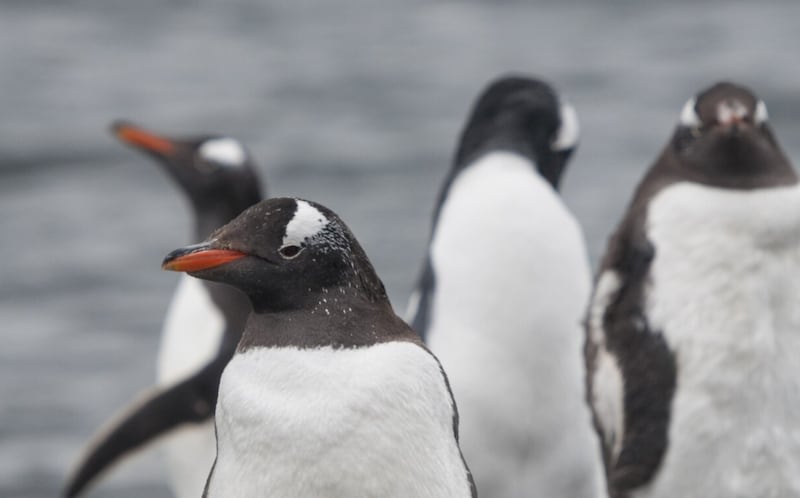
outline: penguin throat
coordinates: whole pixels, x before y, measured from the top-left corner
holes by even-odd
[[[688,165],[701,183],[731,188],[750,189],[772,187],[780,185],[792,185],[798,181],[794,171],[779,151],[764,147],[740,135],[732,134],[720,138]]]
[[[316,295],[317,302],[311,307],[279,310],[256,309],[250,314],[237,350],[243,352],[256,347],[293,347],[304,349],[324,347],[345,348],[362,347],[397,339],[384,331],[397,329],[386,325],[399,320],[393,313],[390,305],[376,304],[366,302],[335,290],[328,290],[330,292]],[[414,335],[409,328],[399,329],[408,333],[408,340],[413,340]]]
[[[455,156],[455,168],[462,168],[478,159],[484,154],[494,151],[505,151],[518,154],[528,159],[535,164],[538,164],[540,158],[544,155],[535,144],[540,143],[544,144],[548,142],[542,137],[532,136],[519,125],[502,125],[493,122],[492,124],[468,129],[464,133]]]

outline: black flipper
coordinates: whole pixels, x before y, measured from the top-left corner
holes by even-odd
[[[123,456],[181,425],[189,423],[201,423],[208,420],[213,416],[216,403],[219,378],[227,360],[223,362],[219,357],[199,372],[185,380],[163,390],[155,390],[148,394],[125,410],[118,421],[95,437],[86,454],[70,477],[64,491],[64,496],[68,498],[79,496],[102,473],[113,465]]]
[[[656,251],[643,234],[643,220],[631,220],[630,224],[622,229],[611,241],[600,275],[608,271],[615,272],[619,280],[619,288],[610,296],[594,296],[592,305],[601,307],[599,324],[589,321],[586,348],[588,399],[593,412],[593,419],[601,439],[610,497],[615,498],[627,497],[630,491],[648,483],[655,475],[667,449],[671,404],[676,384],[676,364],[674,354],[669,348],[660,331],[652,329],[645,313],[645,304],[650,267]],[[622,420],[611,421],[602,419],[594,402],[598,394],[595,389],[598,356],[601,352],[613,358],[624,380],[624,390],[622,400]],[[617,434],[617,424],[621,424],[622,434]]]

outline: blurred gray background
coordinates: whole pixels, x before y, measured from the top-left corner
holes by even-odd
[[[163,173],[145,157],[118,144],[106,130],[112,118],[125,118],[167,133],[221,132],[244,139],[257,159],[271,195],[298,195],[318,201],[339,212],[360,239],[387,286],[396,308],[403,311],[424,251],[433,202],[463,120],[473,99],[489,79],[510,70],[538,75],[557,85],[576,105],[583,125],[582,144],[563,181],[566,200],[585,227],[590,253],[596,262],[637,181],[668,138],[682,104],[699,89],[724,77],[750,85],[766,100],[776,133],[790,157],[800,158],[799,34],[800,2],[611,1],[571,2],[329,0],[17,1],[0,3],[0,335],[0,497],[54,497],[91,434],[136,393],[152,383],[161,321],[178,276],[158,269],[165,253],[190,241],[189,207]],[[89,494],[93,497],[168,496],[158,451],[146,451]]]

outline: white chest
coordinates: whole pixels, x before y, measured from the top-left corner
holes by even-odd
[[[348,350],[327,348],[304,350],[292,348],[257,348],[235,356],[223,374],[216,416],[218,436],[218,458],[209,489],[210,497],[288,496],[321,497],[469,497],[467,477],[453,434],[453,414],[449,395],[437,363],[425,350],[410,343],[385,343],[366,348]]]
[[[599,457],[583,399],[582,332],[580,324],[589,295],[591,276],[581,229],[551,186],[537,174],[530,162],[516,154],[496,152],[488,155],[466,169],[455,180],[442,207],[430,250],[436,279],[428,343],[448,374],[460,412],[462,447],[481,494],[496,496],[538,495],[543,496],[584,496],[573,483],[590,483]]]
[[[482,341],[491,350],[491,344],[500,341],[503,351],[515,341],[517,346],[530,346],[532,341],[545,336],[531,332],[545,325],[576,330],[589,293],[590,275],[583,239],[579,226],[550,185],[539,176],[527,160],[514,154],[497,152],[486,156],[457,177],[443,206],[432,241],[431,254],[436,276],[436,290],[430,344],[435,348],[442,341],[447,342],[447,349],[458,346],[458,342]],[[437,354],[448,355],[443,344]]]
[[[738,497],[796,496],[800,491],[800,357],[800,187],[743,192],[729,191],[681,183],[660,193],[652,202],[648,214],[648,235],[656,249],[647,301],[647,311],[652,329],[663,333],[676,358],[678,381],[672,407],[668,449],[656,481],[642,496],[715,496]]]
[[[171,384],[181,380],[195,373],[213,359],[218,351],[225,327],[224,318],[212,300],[202,281],[183,274],[179,283],[165,319],[158,361],[158,379],[160,384]]]

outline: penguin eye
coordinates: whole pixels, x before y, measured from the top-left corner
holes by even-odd
[[[293,259],[299,255],[305,247],[298,245],[285,245],[278,249],[279,254],[285,259]]]

